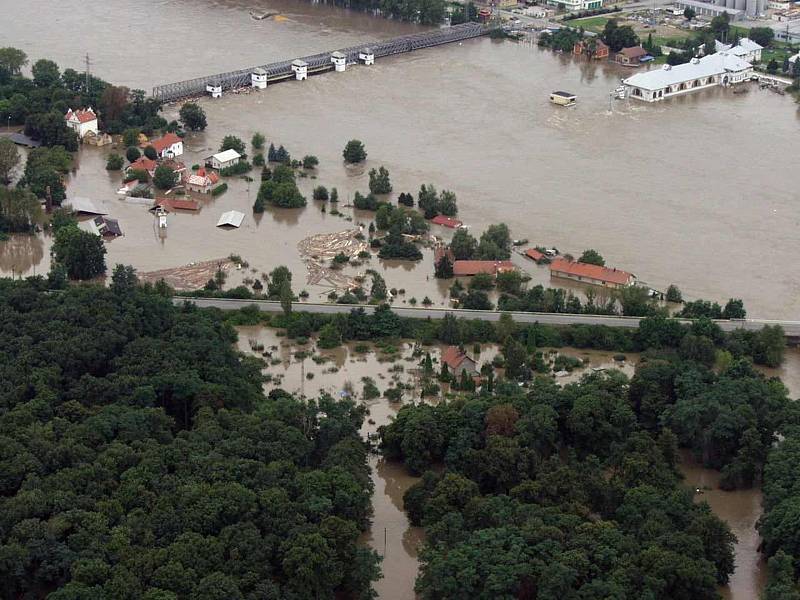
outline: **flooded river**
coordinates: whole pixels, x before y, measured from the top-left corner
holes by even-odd
[[[262,93],[201,100],[208,117],[208,130],[188,135],[183,161],[188,167],[212,153],[226,133],[248,140],[257,130],[298,157],[314,153],[321,161],[315,177],[298,180],[307,197],[315,185],[337,186],[343,206],[355,191],[366,192],[368,169],[384,165],[389,169],[396,194],[428,183],[457,192],[461,218],[476,234],[492,222],[508,221],[514,237],[576,253],[593,246],[614,266],[629,270],[657,289],[676,282],[688,298],[743,298],[751,316],[796,319],[800,313],[800,269],[796,260],[799,216],[793,191],[799,115],[791,98],[752,89],[745,95],[717,88],[652,106],[608,100],[608,93],[628,71],[607,64],[590,64],[523,45],[482,39],[379,60],[376,64],[277,85]],[[2,44],[23,48],[33,60],[44,56],[81,71],[88,51],[94,74],[116,83],[149,90],[154,85],[417,31],[417,27],[300,1],[160,0],[141,5],[120,0],[68,1],[55,10],[48,0],[0,0],[4,20]],[[239,253],[259,273],[285,263],[295,274],[295,292],[304,288],[305,268],[295,247],[300,240],[314,233],[340,231],[354,225],[311,201],[306,209],[251,214],[258,183],[229,180],[230,189],[218,199],[205,201],[199,214],[170,214],[168,231],[159,233],[145,207],[123,203],[116,194],[121,175],[104,171],[107,149],[86,148],[79,153],[79,168],[69,179],[68,196],[89,196],[119,220],[125,236],[108,243],[108,264],[124,262],[146,272]],[[398,465],[372,458],[375,492],[373,529],[364,539],[384,557],[384,578],[376,587],[382,599],[412,599],[421,531],[409,526],[402,508],[402,494],[414,481]],[[413,361],[379,362],[375,352],[362,356],[353,346],[323,353],[330,358],[324,365],[294,358],[295,349],[262,330],[240,332],[240,348],[250,352],[249,339],[277,348],[273,373],[284,389],[315,395],[324,389],[337,394],[349,380],[360,393],[362,376],[371,376],[383,391],[393,378],[414,385]],[[763,579],[753,525],[761,509],[757,492],[730,494],[707,490],[704,497],[738,534],[737,569],[729,589],[730,598],[753,598]],[[418,265],[370,260],[385,276],[389,287],[406,288],[406,298],[429,296],[436,305],[444,304],[449,283],[434,280],[431,252]],[[0,273],[45,273],[49,267],[49,236],[15,236],[0,245]],[[341,149],[351,137],[364,140],[369,156],[366,164],[354,169],[342,165]],[[371,433],[400,407],[381,398],[372,402],[364,433]],[[800,394],[800,360],[795,352],[779,372],[796,399]],[[213,227],[222,212],[233,208],[247,214],[241,229],[227,231]],[[578,105],[570,110],[551,106],[546,99],[555,88],[577,93]],[[687,485],[715,487],[714,474],[687,465]],[[549,283],[548,270],[514,256],[536,283]],[[255,21],[248,10],[278,12],[278,18]],[[371,215],[340,208],[354,222],[370,220]],[[312,301],[326,292],[309,287]],[[407,359],[412,349],[406,344],[398,351]]]
[[[313,153],[321,159],[316,179],[300,179],[300,188],[307,196],[315,185],[337,186],[343,205],[356,190],[367,191],[367,169],[386,164],[396,192],[417,190],[425,181],[457,192],[461,218],[477,233],[492,222],[509,221],[514,237],[576,253],[590,246],[601,252],[609,264],[632,271],[657,289],[676,282],[688,298],[742,296],[751,316],[796,319],[800,313],[800,271],[796,259],[799,216],[791,189],[799,116],[791,98],[752,89],[745,95],[718,88],[651,106],[620,101],[609,104],[608,93],[627,72],[611,65],[582,62],[528,46],[482,39],[379,60],[376,64],[277,85],[261,93],[201,101],[210,121],[206,132],[189,135],[184,162],[190,167],[215,150],[224,134],[234,133],[247,141],[257,129],[298,157]],[[14,19],[4,25],[4,43],[24,48],[33,59],[46,55],[78,69],[88,49],[97,75],[118,83],[148,88],[155,84],[413,31],[415,27],[299,1],[261,2],[183,0],[156,2],[145,11],[121,1],[76,3],[54,14],[42,31],[45,0],[13,4]],[[140,206],[125,206],[114,193],[120,178],[103,170],[106,149],[88,148],[81,152],[80,168],[70,183],[68,195],[86,195],[105,204],[127,235],[109,244],[109,263],[129,262],[141,270],[160,269],[237,253],[262,272],[284,262],[296,273],[298,291],[306,274],[295,244],[308,234],[341,230],[350,225],[312,203],[303,210],[272,210],[257,218],[250,210],[258,185],[231,180],[229,191],[194,215],[173,215],[165,238],[155,235],[152,216]],[[418,300],[427,295],[439,306],[446,301],[447,284],[433,280],[430,251],[420,265],[380,263],[390,287],[411,289]],[[5,273],[47,271],[49,239],[13,240],[0,246],[0,267]],[[362,138],[370,155],[362,168],[346,169],[340,152],[348,138]],[[159,44],[137,44],[136,59],[117,49],[123,31],[176,41],[166,50]],[[223,231],[213,227],[221,212],[239,209],[247,215],[241,230]],[[579,105],[571,109],[554,108],[546,99],[553,88],[576,92]],[[514,257],[536,282],[549,283],[548,270]],[[281,18],[254,21],[248,9],[279,11]],[[73,35],[91,14],[92,36]],[[371,218],[341,209],[357,221]],[[0,9],[11,9],[11,0],[0,0]],[[309,290],[315,300],[324,290]]]

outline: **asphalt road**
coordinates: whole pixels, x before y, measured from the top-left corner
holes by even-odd
[[[637,328],[641,318],[615,316],[549,313],[511,312],[512,318],[519,323],[539,323],[549,325],[572,325],[576,324],[595,325],[603,325],[611,327]],[[458,309],[392,306],[392,311],[401,317],[421,319],[440,319],[449,313],[461,318],[495,321],[499,320],[501,312]],[[218,308],[224,310],[237,310],[254,304],[263,312],[281,312],[280,303],[276,301],[173,297],[173,302],[177,305],[189,300],[201,308]],[[781,325],[789,338],[800,339],[800,321],[787,321],[747,319],[745,320],[719,320],[715,322],[725,331],[733,331],[739,329],[758,330],[767,325]],[[322,314],[331,314],[348,313],[356,306],[350,305],[296,302],[293,306],[294,310]],[[374,306],[362,306],[368,311],[372,311]]]

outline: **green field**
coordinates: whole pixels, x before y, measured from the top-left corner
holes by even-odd
[[[564,23],[572,27],[583,27],[584,30],[596,33],[601,33],[604,29],[606,24],[612,17],[604,15],[596,16],[577,19],[565,20]]]

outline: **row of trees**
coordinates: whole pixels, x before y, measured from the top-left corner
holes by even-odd
[[[76,286],[57,295],[40,292],[36,282],[0,281],[0,337],[7,360],[0,362],[0,472],[0,562],[1,598],[48,597],[53,600],[115,598],[123,600],[243,600],[252,598],[363,599],[371,598],[370,584],[379,574],[377,554],[357,542],[369,519],[371,486],[366,448],[358,433],[365,411],[351,402],[324,397],[314,401],[299,401],[279,391],[263,397],[259,364],[234,352],[235,332],[209,312],[176,308],[148,287],[138,287],[133,269],[120,268],[110,288]]]

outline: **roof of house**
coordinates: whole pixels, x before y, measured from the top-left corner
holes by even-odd
[[[156,161],[143,156],[142,156],[128,166],[126,170],[136,169],[141,170],[145,170],[151,172],[155,170],[158,165]]]
[[[551,95],[567,98],[574,98],[575,94],[563,91],[555,91],[551,93],[553,94]]]
[[[449,346],[441,353],[441,362],[447,365],[452,371],[458,368],[464,360],[470,359],[461,349],[456,346]]]
[[[65,119],[69,121],[72,120],[76,120],[81,123],[85,123],[98,119],[95,113],[91,107],[85,109],[78,109],[74,111],[68,108]]]
[[[217,172],[209,169],[208,170],[204,167],[200,167],[195,173],[197,176],[208,179],[210,183],[214,184],[218,182],[220,178]]]
[[[530,258],[536,261],[543,259],[545,256],[543,253],[534,248],[530,248],[525,251],[525,255]]]
[[[175,134],[170,132],[160,138],[151,141],[149,145],[153,146],[159,154],[165,149],[173,145],[174,144],[182,141],[180,137]]]
[[[237,227],[241,226],[243,220],[245,215],[238,211],[231,210],[226,212],[222,214],[217,224],[217,227],[224,226],[230,226]]]
[[[99,235],[110,235],[119,236],[123,235],[121,228],[120,228],[118,220],[102,216],[98,216],[93,219],[94,227]]]
[[[24,134],[24,133],[15,132],[8,134],[2,134],[2,137],[6,137],[16,144],[32,148],[40,147],[42,145],[41,141],[35,140]]]
[[[718,52],[677,66],[664,65],[661,69],[653,69],[646,72],[636,74],[623,80],[623,84],[650,90],[656,90],[695,79],[717,75],[727,72],[734,72],[744,70],[753,66],[749,63],[735,56],[722,52]]]
[[[515,268],[511,261],[471,260],[455,260],[453,264],[453,270],[454,276],[471,276],[480,273],[486,273],[491,275],[495,275],[499,272],[503,271],[512,270]]]
[[[81,213],[99,215],[105,215],[107,213],[98,208],[92,200],[88,198],[76,196],[66,202],[71,206],[71,207],[74,212]]]
[[[159,206],[163,208],[177,210],[184,210],[197,211],[200,207],[197,201],[189,199],[183,199],[175,197],[170,198],[166,197],[160,197],[156,199],[154,206]]]
[[[431,223],[451,228],[457,228],[462,226],[462,222],[454,218],[442,215],[437,215],[431,219]]]
[[[165,159],[161,164],[168,167],[177,172],[185,170],[187,166],[183,162],[172,159]]]
[[[623,285],[629,284],[634,277],[632,274],[621,270],[590,264],[570,261],[563,259],[556,259],[551,263],[550,268],[551,274],[555,272],[562,273],[574,276],[590,278],[596,280]]]
[[[213,158],[222,163],[228,162],[242,157],[238,152],[233,149],[229,149],[222,152],[217,153],[213,155]]]
[[[738,45],[743,48],[749,52],[753,52],[764,49],[763,47],[749,38],[745,37],[740,39]]]
[[[630,47],[622,48],[617,54],[622,54],[630,59],[639,58],[646,55],[647,51],[643,47],[639,46]]]

